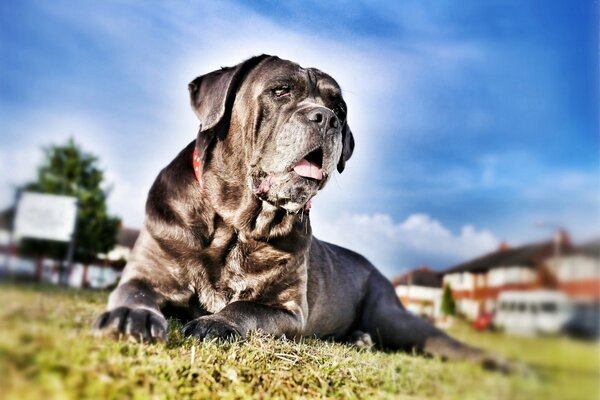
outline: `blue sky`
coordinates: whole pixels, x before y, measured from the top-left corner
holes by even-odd
[[[600,235],[600,182],[598,105],[598,3],[594,1],[481,1],[297,2],[263,1],[257,2],[7,1],[0,3],[0,208],[10,205],[12,187],[32,178],[41,157],[40,146],[74,137],[86,149],[100,155],[111,188],[110,209],[132,227],[142,225],[145,194],[158,171],[194,136],[197,122],[188,105],[186,84],[196,76],[260,53],[270,53],[325,70],[340,82],[349,106],[349,121],[357,140],[357,149],[344,174],[338,176],[315,200],[311,218],[316,236],[360,250],[389,276],[425,262],[439,269],[495,248],[502,239],[514,244],[548,238],[556,226],[566,227],[578,242]]]

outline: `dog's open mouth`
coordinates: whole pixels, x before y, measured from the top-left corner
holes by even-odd
[[[319,181],[323,179],[323,172],[322,168],[323,162],[323,152],[321,148],[312,151],[299,161],[293,166],[293,170],[299,175],[305,178],[317,180]]]

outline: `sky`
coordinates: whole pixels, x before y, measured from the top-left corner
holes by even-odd
[[[558,227],[566,228],[576,243],[600,237],[600,163],[598,51],[598,1],[511,0],[493,1],[237,1],[102,1],[4,1],[0,2],[0,208],[10,207],[15,187],[34,178],[45,145],[63,143],[72,136],[84,150],[97,154],[106,173],[110,211],[131,227],[143,225],[145,195],[158,172],[195,136],[198,122],[189,107],[186,83],[200,75],[265,52],[325,71],[340,83],[348,106],[348,120],[356,140],[356,151],[347,165],[312,202],[311,219],[315,236],[360,251],[389,277],[423,264],[439,270],[496,249],[503,240],[513,245],[548,239]]]

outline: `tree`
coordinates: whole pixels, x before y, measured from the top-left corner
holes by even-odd
[[[444,290],[442,295],[441,310],[442,314],[447,316],[451,316],[455,315],[456,311],[456,305],[452,295],[451,287],[448,283],[444,285]]]
[[[76,229],[74,260],[86,265],[95,259],[99,253],[105,253],[112,249],[116,243],[120,222],[118,218],[108,215],[106,204],[107,193],[101,186],[105,175],[98,165],[98,158],[92,154],[82,151],[72,138],[64,145],[52,145],[43,149],[44,153],[44,160],[38,170],[36,181],[24,185],[21,190],[53,194],[67,195],[77,197],[79,201],[79,205]],[[22,252],[39,256],[45,255],[60,260],[64,259],[68,244],[57,242],[28,239],[22,242]]]

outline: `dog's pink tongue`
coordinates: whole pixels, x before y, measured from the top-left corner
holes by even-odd
[[[323,172],[321,168],[315,164],[305,159],[301,159],[292,169],[299,175],[304,177],[311,178],[318,180],[322,180],[323,176]]]

